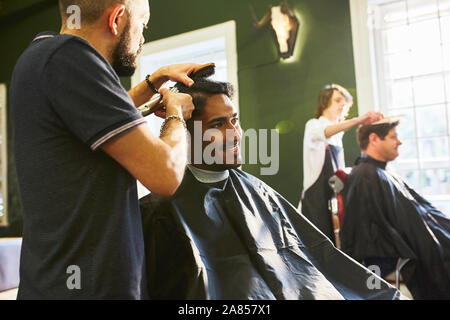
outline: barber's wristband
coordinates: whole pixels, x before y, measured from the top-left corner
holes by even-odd
[[[154,85],[150,80],[150,75],[147,75],[145,79],[146,82],[149,87],[155,94],[159,94],[159,92]]]
[[[177,120],[182,123],[185,129],[187,129],[187,126],[185,120],[181,117],[177,115],[174,115],[167,117],[163,123],[161,127],[160,134],[161,137],[165,131],[166,127],[166,124],[171,120]]]

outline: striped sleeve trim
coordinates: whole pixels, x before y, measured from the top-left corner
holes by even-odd
[[[53,35],[41,35],[43,36],[39,36],[33,39],[33,42],[41,39],[48,38],[52,38],[55,36]]]
[[[90,146],[91,150],[95,151],[98,147],[110,139],[131,128],[142,123],[146,122],[146,118],[141,118],[126,124],[108,133],[107,134],[100,138]]]

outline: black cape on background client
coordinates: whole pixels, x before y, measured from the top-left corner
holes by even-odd
[[[369,157],[360,159],[357,165],[347,179],[344,194],[345,214],[341,234],[342,250],[357,260],[361,261],[370,258],[396,258],[411,259],[402,270],[402,275],[408,288],[415,299],[444,298],[450,298],[450,217],[441,212],[407,185],[401,178],[385,170],[386,163],[377,161]]]
[[[386,164],[398,156],[398,148],[401,144],[397,137],[396,128],[398,122],[359,127],[358,138],[363,154],[347,178],[343,195],[345,211],[341,233],[341,249],[357,260],[369,265],[378,260],[384,274],[394,271],[397,258],[411,259],[402,269],[401,273],[409,290],[415,299],[450,299],[450,216],[439,211],[433,205],[418,194],[397,175],[386,170]]]
[[[226,180],[213,183],[201,183],[188,170],[181,186],[173,197],[167,200],[152,194],[140,200],[143,217],[149,297],[153,299],[393,299],[401,297],[399,292],[358,263],[334,247],[330,240],[315,227],[282,197],[260,180],[239,170],[230,169]]]

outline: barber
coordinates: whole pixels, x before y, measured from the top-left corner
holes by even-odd
[[[369,112],[362,116],[345,120],[353,103],[353,97],[343,86],[332,84],[324,87],[320,92],[314,118],[306,122],[303,147],[303,172],[304,176],[302,197],[299,208],[303,214],[331,240],[335,241],[329,207],[329,201],[332,196],[332,191],[328,184],[329,179],[337,169],[345,169],[344,153],[342,140],[344,132],[360,124],[369,124],[383,118],[382,113]]]
[[[166,196],[172,195],[182,181],[187,155],[185,120],[190,117],[194,107],[190,96],[161,89],[165,111],[164,136],[158,137],[151,133],[137,107],[149,100],[167,80],[180,81],[189,86],[194,82],[188,77],[197,64],[183,64],[161,68],[127,93],[120,83],[119,76],[131,76],[136,68],[136,60],[144,42],[143,31],[146,27],[150,16],[148,0],[95,0],[59,0],[62,25],[60,33],[45,32],[38,35],[21,56],[15,67],[11,83],[11,103],[14,132],[14,153],[24,217],[23,241],[20,271],[19,299],[139,299],[143,297],[143,276],[144,246],[137,192],[136,179],[154,193]],[[81,29],[70,29],[65,25],[68,19],[67,8],[74,5],[78,6],[81,13]]]

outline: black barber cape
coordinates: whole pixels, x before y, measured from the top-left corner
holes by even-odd
[[[326,148],[325,153],[325,160],[320,175],[312,186],[305,190],[302,201],[301,210],[305,217],[309,220],[332,241],[335,242],[334,232],[332,222],[329,206],[329,202],[333,195],[333,191],[329,185],[328,181],[333,176],[337,169],[342,169],[345,167],[345,163],[340,163],[339,159],[341,158],[340,154],[344,152],[343,148],[329,144]]]
[[[144,228],[149,297],[154,299],[395,299],[400,297],[399,292],[365,268],[335,248],[329,240],[288,202],[260,180],[239,170],[229,170],[229,177],[221,183],[211,184],[201,183],[187,170],[182,184],[173,197],[165,199],[151,194],[141,200]],[[378,283],[378,289],[371,289],[373,280]]]
[[[344,191],[344,201],[345,213],[341,233],[341,245],[343,250],[358,261],[374,258],[396,258],[411,259],[402,270],[401,273],[408,288],[415,299],[425,299],[450,298],[450,217],[439,211],[407,185],[401,178],[385,170],[386,164],[365,156],[357,160],[357,164],[347,178]]]

